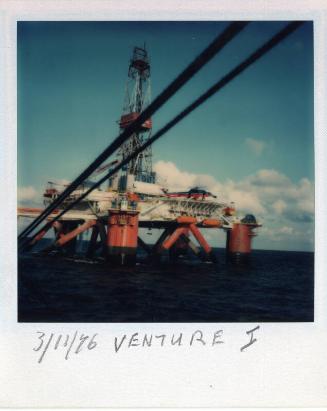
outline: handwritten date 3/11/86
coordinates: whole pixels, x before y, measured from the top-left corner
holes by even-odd
[[[84,349],[88,350],[92,350],[96,348],[97,344],[96,339],[97,334],[94,334],[91,336],[75,331],[74,335],[66,334],[56,334],[52,333],[49,335],[43,332],[39,331],[37,333],[39,342],[37,346],[32,349],[35,351],[41,353],[37,362],[41,363],[46,353],[49,349],[60,350],[64,350],[65,354],[65,359],[68,360],[71,353],[78,354]]]
[[[113,337],[113,347],[115,354],[124,349],[139,347],[146,347],[157,346],[161,347],[168,346],[179,346],[191,347],[196,345],[211,347],[225,343],[223,330],[217,330],[211,334],[209,333],[204,334],[201,330],[197,330],[190,334],[175,333],[171,335],[165,334],[158,334],[134,333],[130,335],[125,334],[118,337]],[[73,334],[57,334],[53,333],[49,334],[38,330],[38,341],[33,350],[39,354],[38,363],[42,362],[46,353],[50,350],[57,350],[63,353],[65,360],[68,360],[72,355],[76,355],[83,351],[90,351],[95,349],[98,345],[97,339],[98,333],[88,335],[77,331]],[[259,325],[249,330],[246,330],[239,351],[244,352],[257,341],[257,332],[260,327]]]

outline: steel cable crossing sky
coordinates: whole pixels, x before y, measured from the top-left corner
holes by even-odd
[[[151,103],[130,126],[111,143],[63,192],[60,196],[43,211],[17,238],[21,240],[34,230],[53,210],[87,178],[123,143],[129,138],[131,134],[164,104],[189,80],[206,64],[250,22],[244,22],[238,21],[230,24],[221,34],[217,36],[211,44],[191,62],[183,72]]]
[[[56,221],[77,204],[95,189],[110,177],[115,174],[126,164],[137,155],[158,139],[169,130],[213,95],[221,89],[246,69],[283,40],[303,24],[304,23],[299,21],[290,23],[250,55],[250,56],[224,76],[204,93],[169,122],[141,146],[97,182],[82,195],[69,205],[50,222],[49,222],[33,236],[32,240],[41,232],[50,228],[52,223]],[[27,243],[21,244],[23,246]]]

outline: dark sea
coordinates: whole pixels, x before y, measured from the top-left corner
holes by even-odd
[[[314,320],[314,254],[309,252],[270,251],[254,250],[248,263],[241,265],[235,265],[225,262],[225,249],[215,249],[218,263],[206,263],[194,258],[183,258],[171,263],[166,256],[161,263],[148,263],[144,255],[140,255],[140,262],[133,268],[112,268],[103,259],[87,260],[78,256],[70,257],[62,255],[43,256],[37,253],[31,253],[20,256],[18,263],[18,321],[23,322],[196,322],[309,322]]]

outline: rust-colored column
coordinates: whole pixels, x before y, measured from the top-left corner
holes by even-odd
[[[69,220],[65,221],[61,221],[62,227],[61,231],[59,231],[57,240],[63,238],[61,237],[69,238],[69,240],[64,242],[64,244],[60,244],[66,253],[70,254],[72,255],[76,253],[77,239],[77,238],[80,233],[81,232],[77,232],[77,235],[74,235],[70,238],[71,233],[75,233],[79,228],[84,226],[84,224],[80,226],[79,225],[79,221],[71,220]],[[64,236],[68,235],[68,237]],[[84,229],[82,232],[85,231]]]
[[[183,232],[179,237],[175,243],[173,244],[169,250],[170,256],[170,258],[177,258],[178,256],[182,256],[186,255],[189,247],[187,239],[189,239],[189,228],[185,227]]]
[[[231,229],[227,231],[226,248],[226,256],[229,261],[237,262],[246,261],[251,253],[251,242],[253,234],[252,231],[252,227],[246,224],[239,223],[235,223]]]
[[[187,236],[182,235],[181,237],[187,245],[192,251],[195,255],[199,257],[201,252],[198,246],[196,246],[191,239]]]
[[[188,228],[187,228],[183,226],[176,228],[176,229],[162,244],[162,248],[166,250],[168,250],[175,244],[182,234],[187,234],[188,232]]]
[[[194,225],[196,224],[191,224],[190,227],[190,229],[194,236],[202,247],[204,249],[205,253],[210,254],[212,251],[212,249],[203,236],[199,229]]]
[[[23,250],[26,251],[30,251],[36,243],[42,239],[47,232],[48,232],[49,228],[42,230],[36,237],[27,244],[24,246]]]
[[[189,246],[195,254],[200,256],[200,253],[197,247],[190,241],[189,236],[191,232],[202,248],[204,252],[204,256],[202,258],[211,260],[215,262],[216,258],[210,246],[203,236],[199,229],[195,224],[196,220],[194,217],[184,216],[177,219],[177,228],[163,241],[161,246],[161,250],[169,250],[171,258],[186,252]]]
[[[54,227],[55,229],[56,223],[57,222],[51,223],[53,222],[49,221],[43,230],[38,233],[33,240],[29,241],[31,242],[27,244],[24,249],[27,251],[31,250],[34,245],[44,237],[51,227]]]
[[[153,246],[152,249],[152,253],[155,255],[159,255],[162,249],[162,245],[165,240],[166,240],[168,236],[172,234],[176,227],[172,226],[171,227],[165,228],[163,232],[161,234],[157,241]]]
[[[138,240],[138,216],[139,212],[135,210],[110,210],[108,222],[107,241],[107,247],[108,259],[111,263],[121,265],[135,265]]]
[[[209,259],[213,262],[217,262],[216,256],[211,247],[206,240],[199,229],[195,224],[190,224],[190,230],[201,246],[205,252],[204,259]]]
[[[62,246],[74,239],[80,234],[96,224],[96,220],[92,220],[85,221],[85,223],[69,232],[60,236],[60,238],[56,241],[55,245],[58,246]]]

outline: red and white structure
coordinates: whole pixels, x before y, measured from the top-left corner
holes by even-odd
[[[112,264],[135,264],[138,247],[143,247],[149,255],[158,258],[167,251],[173,258],[190,250],[201,258],[216,260],[211,247],[203,234],[203,230],[224,230],[227,236],[226,253],[230,260],[239,261],[250,255],[252,238],[255,234],[255,228],[260,226],[253,215],[238,216],[234,204],[228,204],[222,201],[215,195],[197,186],[184,192],[173,192],[157,183],[155,174],[152,169],[152,150],[150,145],[115,176],[111,178],[107,187],[96,189],[77,205],[52,225],[51,221],[61,210],[55,210],[48,218],[48,230],[54,228],[55,238],[50,250],[61,249],[71,253],[75,253],[76,239],[83,233],[89,231],[89,244],[86,253],[87,257],[92,257],[99,251]],[[132,123],[150,102],[150,62],[145,48],[135,47],[129,65],[124,107],[119,126],[121,132]],[[150,137],[152,128],[152,120],[148,119],[140,127],[118,150],[117,159],[102,166],[91,177],[95,178],[102,172],[109,169],[132,153]],[[149,245],[139,236],[139,228],[158,229],[161,233],[155,244]],[[66,188],[49,182],[44,194],[45,206],[50,203]],[[89,187],[89,182],[85,181],[61,204],[62,209],[86,192]],[[18,217],[36,218],[43,209],[18,208]],[[33,240],[32,246],[46,234],[45,230]]]

